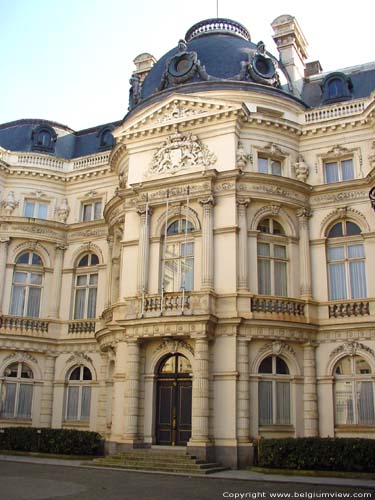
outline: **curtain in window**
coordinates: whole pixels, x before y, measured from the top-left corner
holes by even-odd
[[[102,206],[101,202],[96,202],[94,206],[94,219],[100,219],[102,215]]]
[[[338,165],[335,161],[331,163],[326,163],[325,166],[326,181],[327,183],[334,182],[338,182],[339,180],[339,172]]]
[[[330,294],[330,300],[334,300],[345,299],[347,298],[347,292],[345,272],[345,263],[338,263],[332,264],[332,263],[328,265],[329,269]]]
[[[342,180],[349,180],[354,179],[354,172],[353,163],[351,159],[347,160],[343,160],[341,163],[342,173]]]
[[[352,382],[342,382],[336,381],[335,386],[335,393],[336,415],[336,422],[338,425],[347,424],[354,424],[353,399],[353,389]]]
[[[364,261],[354,261],[349,263],[351,294],[353,299],[358,298],[363,298],[367,296],[366,287],[365,265]]]
[[[265,243],[258,243],[258,292],[259,294],[270,295],[271,293],[271,277],[270,260],[266,259],[259,258],[260,257],[270,257],[270,245]]]
[[[96,307],[97,289],[95,288],[90,288],[88,291],[88,303],[87,318],[95,318],[96,316]]]
[[[19,391],[18,408],[17,413],[17,417],[22,418],[31,418],[32,397],[33,393],[33,386],[30,384],[20,384]]]
[[[3,387],[4,392],[2,398],[2,407],[1,416],[4,418],[14,418],[15,405],[16,391],[17,383],[5,383]]]
[[[282,296],[287,296],[287,266],[286,262],[275,261],[274,263],[275,283],[275,295]]]
[[[363,382],[357,382],[357,387],[358,417],[358,423],[367,425],[374,424],[375,422],[374,404],[373,383],[370,381],[365,381]]]
[[[39,317],[40,304],[41,294],[41,288],[37,288],[31,287],[30,286],[29,291],[27,309],[27,316],[35,317]]]
[[[24,307],[25,295],[25,287],[23,286],[19,286],[13,285],[11,304],[10,310],[10,314],[16,316],[23,316]]]
[[[89,420],[90,414],[91,391],[91,387],[81,387],[82,391],[81,410],[81,420]]]
[[[75,387],[68,387],[67,408],[67,420],[77,420],[78,416],[78,407],[79,391],[79,387],[77,386]]]
[[[76,291],[75,300],[74,315],[74,319],[83,319],[85,316],[85,301],[86,289],[77,289]]]
[[[259,421],[260,425],[271,425],[273,422],[273,415],[272,392],[272,381],[259,381]]]
[[[290,382],[276,382],[276,423],[281,425],[285,425],[290,424]]]

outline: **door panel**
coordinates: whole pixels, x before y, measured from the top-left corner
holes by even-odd
[[[171,444],[173,439],[172,433],[173,415],[173,400],[174,392],[173,381],[158,381],[158,405],[156,429],[157,442],[161,444]]]
[[[176,437],[177,444],[182,445],[186,445],[191,436],[191,424],[192,402],[192,383],[189,379],[189,381],[178,381],[177,387],[176,422],[177,427],[176,432],[177,436]]]

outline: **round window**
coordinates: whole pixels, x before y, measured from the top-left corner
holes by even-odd
[[[274,77],[275,75],[275,68],[273,63],[271,59],[258,54],[259,55],[256,55],[253,62],[253,66],[254,70],[257,74],[263,78],[265,78],[269,79]]]
[[[187,54],[182,54],[184,55],[173,58],[169,66],[168,70],[171,75],[176,77],[180,77],[185,75],[192,69],[193,65],[194,64],[192,60]]]

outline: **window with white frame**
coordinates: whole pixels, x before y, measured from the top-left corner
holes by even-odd
[[[101,200],[98,200],[89,202],[84,202],[82,203],[81,212],[81,220],[84,221],[89,221],[96,220],[102,218],[102,202]]]
[[[43,284],[43,265],[40,256],[32,251],[23,253],[17,257],[13,275],[10,308],[10,315],[18,316],[39,317],[40,313],[41,299]]]
[[[167,237],[163,241],[162,281],[162,286],[165,292],[175,292],[183,290],[188,291],[193,290],[194,284],[194,243],[191,237],[191,233],[195,229],[192,223],[184,218],[180,218],[170,223],[167,229]]]
[[[279,159],[277,159],[265,156],[258,156],[258,172],[268,174],[277,175],[281,176],[282,174],[282,161]]]
[[[265,358],[260,364],[258,372],[259,376],[259,387],[258,391],[259,401],[259,425],[291,425],[291,405],[290,374],[288,366],[280,356],[272,355]]]
[[[73,319],[91,319],[96,317],[96,306],[98,282],[98,268],[99,260],[97,255],[93,253],[87,253],[80,258],[76,269],[74,295],[74,304]]]
[[[328,233],[327,258],[328,267],[329,295],[329,300],[340,300],[362,298],[367,297],[365,261],[364,247],[361,236],[361,230],[358,225],[350,221],[345,220],[337,223],[332,226]]]
[[[47,219],[48,213],[48,208],[49,204],[45,202],[30,200],[25,200],[24,207],[24,216],[26,217],[43,219]]]
[[[31,419],[33,391],[33,372],[25,363],[17,362],[9,365],[5,370],[3,375],[1,397],[1,408],[0,417],[6,419]]]
[[[367,425],[375,425],[374,384],[371,373],[371,369],[367,361],[360,356],[354,355],[344,357],[336,364],[334,369],[335,418],[336,425],[348,425],[352,424]]]
[[[331,183],[343,181],[350,180],[354,179],[354,166],[352,157],[347,159],[337,160],[334,161],[328,160],[324,162],[324,174],[326,183]]]
[[[91,391],[91,387],[92,375],[90,369],[82,365],[72,369],[68,377],[66,400],[66,410],[65,419],[69,421],[88,421],[90,417]]]
[[[264,219],[258,226],[259,235],[257,247],[258,281],[258,293],[264,295],[287,296],[287,267],[288,263],[287,254],[287,242],[284,230],[280,223],[273,219]]]

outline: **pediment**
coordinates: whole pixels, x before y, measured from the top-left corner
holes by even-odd
[[[127,120],[114,131],[114,136],[119,137],[125,135],[139,133],[144,133],[148,131],[159,130],[163,128],[199,120],[200,123],[205,120],[212,120],[214,117],[227,116],[232,113],[238,114],[239,112],[246,113],[242,103],[212,99],[204,99],[197,97],[185,96],[174,94],[162,103],[158,103],[148,108],[143,112]]]

